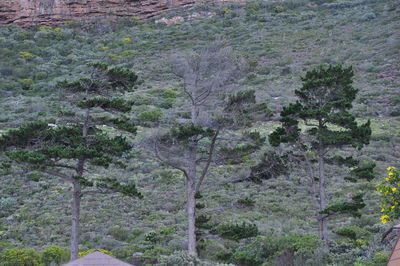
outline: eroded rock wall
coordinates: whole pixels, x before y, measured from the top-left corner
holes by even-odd
[[[19,26],[42,25],[53,25],[62,23],[68,21],[87,21],[97,17],[106,18],[130,17],[137,16],[144,18],[148,18],[159,14],[164,11],[177,6],[192,4],[196,2],[206,2],[206,0],[202,1],[192,0],[0,0],[0,25],[14,24]]]

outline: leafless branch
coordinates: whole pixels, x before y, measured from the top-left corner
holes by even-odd
[[[208,154],[208,159],[203,169],[198,182],[196,186],[196,192],[198,192],[203,182],[213,158],[213,154],[215,149],[215,144],[219,134],[219,130],[217,130],[214,135],[212,139]]]

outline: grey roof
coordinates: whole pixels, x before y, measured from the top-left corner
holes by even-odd
[[[99,251],[95,251],[91,253],[75,260],[63,265],[64,266],[132,266],[132,265],[121,261],[110,256]]]

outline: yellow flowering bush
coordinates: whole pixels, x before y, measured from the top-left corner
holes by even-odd
[[[400,217],[400,208],[399,204],[400,200],[400,172],[394,167],[387,167],[388,174],[380,183],[376,185],[377,190],[381,195],[381,223],[385,225],[388,221],[392,221]]]
[[[89,249],[89,250],[81,252],[78,253],[78,257],[81,257],[91,253],[95,251],[97,251],[101,252],[110,256],[114,256],[111,251],[106,250],[102,249]]]
[[[31,53],[23,51],[22,51],[18,54],[20,54],[20,57],[26,60],[30,60],[34,58],[35,56]]]
[[[43,25],[45,26],[40,26],[39,29],[39,31],[51,31],[54,29],[50,26],[49,26]]]
[[[133,43],[133,40],[131,38],[127,37],[128,38],[124,38],[122,41],[124,42],[122,43],[129,44]]]

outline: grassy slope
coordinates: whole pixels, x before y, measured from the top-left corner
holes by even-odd
[[[49,30],[24,30],[11,27],[0,28],[0,88],[3,96],[0,100],[0,121],[2,130],[34,118],[51,117],[60,110],[59,96],[53,93],[52,86],[56,80],[82,75],[86,68],[83,63],[90,60],[104,60],[113,64],[125,64],[137,70],[144,82],[133,97],[144,103],[133,111],[133,117],[150,108],[161,106],[157,97],[163,89],[179,89],[182,84],[169,73],[168,58],[185,50],[202,46],[219,35],[227,39],[237,52],[249,60],[251,73],[241,83],[242,88],[256,88],[259,100],[265,101],[277,112],[286,104],[294,100],[293,90],[301,85],[299,77],[308,69],[322,62],[353,64],[356,75],[355,86],[361,89],[354,112],[363,119],[372,118],[373,141],[369,147],[358,153],[364,160],[375,160],[378,164],[377,176],[384,174],[384,167],[398,163],[400,130],[399,59],[400,40],[399,7],[395,8],[396,1],[366,1],[362,4],[344,8],[311,5],[307,2],[285,2],[286,11],[277,14],[273,9],[277,4],[263,2],[261,5],[233,6],[228,10],[218,6],[201,6],[191,10],[179,10],[166,16],[205,10],[218,13],[214,18],[166,26],[149,22],[144,23],[126,22],[122,23],[102,22],[92,26],[64,25],[59,33]],[[170,241],[158,244],[170,250],[181,249],[184,242],[185,225],[183,179],[177,172],[160,168],[155,162],[144,158],[144,151],[136,150],[130,171],[122,172],[112,169],[108,174],[136,179],[146,197],[142,201],[114,196],[87,197],[82,204],[83,248],[98,247],[113,249],[139,243],[143,236],[130,242],[117,240],[109,234],[110,228],[123,228],[129,231],[138,228],[146,232],[164,226],[177,228]],[[260,185],[248,184],[229,185],[207,191],[202,202],[206,203],[206,212],[213,215],[213,220],[251,221],[257,224],[262,234],[282,235],[290,232],[317,233],[307,179],[302,172],[294,169],[290,177],[280,177]],[[0,236],[14,245],[39,249],[51,243],[67,246],[69,231],[69,188],[54,181],[49,187],[45,181],[30,181],[21,173],[1,177],[0,198],[14,198],[17,202],[11,208],[12,212],[0,218]],[[377,240],[386,227],[379,225],[379,209],[376,195],[370,192],[367,196],[369,205],[363,210],[364,215],[358,219],[342,217],[332,219],[330,225],[334,228],[342,225],[357,224],[373,232],[367,247],[371,254],[383,248]],[[346,174],[342,169],[331,167],[329,193],[331,200],[342,200],[349,195],[343,191],[343,185],[348,191],[357,190],[359,186],[343,184],[340,177]],[[257,201],[254,207],[242,208],[235,203],[238,197],[250,196]],[[226,169],[218,169],[210,175],[209,183],[226,178]],[[267,134],[274,127],[274,123],[260,123],[255,126]],[[215,240],[212,245],[219,247],[223,240]],[[133,43],[124,43],[123,38],[132,38]],[[149,130],[142,128],[139,139]],[[30,52],[32,56],[23,55],[19,52]],[[180,103],[183,97],[178,97],[176,106]]]

